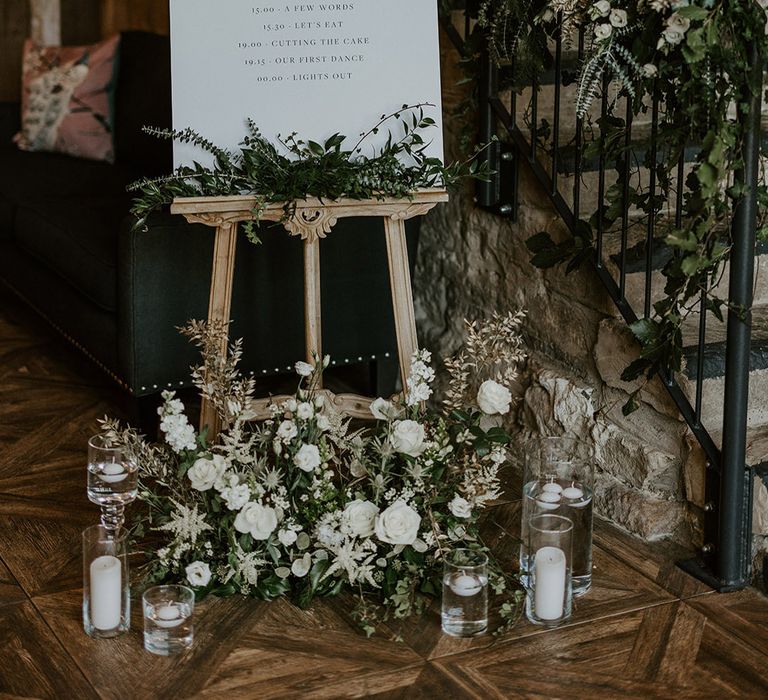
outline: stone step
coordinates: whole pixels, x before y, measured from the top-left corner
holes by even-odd
[[[764,400],[768,393],[768,334],[764,329],[755,331],[750,378],[748,425],[749,436],[748,457],[750,465],[756,465],[768,460],[768,403]],[[620,375],[624,368],[639,355],[639,348],[628,328],[619,319],[607,319],[601,323],[595,355],[598,370],[603,380],[608,386],[629,393],[639,386],[638,382],[629,383],[621,380]],[[723,415],[724,380],[724,343],[704,347],[710,361],[705,366],[702,388],[702,404],[701,421],[717,445],[721,447]],[[660,381],[655,381],[646,386],[641,397],[658,411],[671,416],[677,416],[677,410]],[[696,380],[690,365],[695,366],[695,353],[693,349],[687,352],[685,369],[677,377],[677,381],[695,407]],[[763,320],[768,319],[768,308],[761,311]]]

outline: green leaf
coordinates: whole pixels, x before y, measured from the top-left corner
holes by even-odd
[[[677,8],[676,11],[679,15],[692,21],[703,20],[709,16],[710,12],[706,9],[693,5]]]

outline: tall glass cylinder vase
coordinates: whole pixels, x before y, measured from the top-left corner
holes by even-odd
[[[130,593],[127,542],[124,533],[116,535],[102,525],[95,525],[86,529],[82,535],[83,557],[83,624],[85,632],[90,636],[96,638],[111,638],[126,632],[130,626]]]
[[[571,436],[544,437],[531,445],[526,454],[522,506],[520,565],[523,583],[527,585],[530,567],[527,530],[528,523],[533,516],[543,514],[557,514],[568,518],[574,523],[573,546],[573,591],[576,596],[586,593],[591,588],[592,574],[592,536],[594,473],[595,464],[592,447],[583,441]]]
[[[535,624],[552,627],[557,626],[570,619],[572,609],[572,540],[574,529],[573,523],[567,518],[559,515],[535,515],[530,520],[528,526],[528,544],[530,556],[529,582],[526,599],[526,617]]]

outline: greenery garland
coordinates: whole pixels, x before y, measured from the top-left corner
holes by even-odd
[[[627,368],[622,377],[628,381],[682,370],[682,323],[698,306],[703,292],[708,310],[721,320],[727,303],[713,291],[721,278],[730,253],[730,225],[734,205],[746,194],[728,179],[742,167],[742,147],[748,126],[737,117],[737,108],[745,109],[749,96],[762,92],[761,73],[752,69],[752,55],[768,57],[764,3],[753,0],[648,0],[637,3],[624,0],[547,0],[481,0],[478,17],[491,54],[501,66],[514,57],[515,64],[541,71],[552,62],[545,42],[562,20],[566,41],[575,42],[576,30],[583,26],[587,38],[585,60],[580,68],[577,112],[589,120],[589,108],[608,80],[630,99],[633,117],[648,113],[654,92],[660,100],[656,155],[648,135],[625,147],[625,120],[613,114],[598,120],[600,138],[585,139],[583,157],[603,156],[608,168],[615,167],[621,183],[626,173],[630,176],[629,204],[644,216],[629,224],[645,229],[651,216],[672,252],[662,271],[666,281],[664,296],[654,306],[654,317],[638,321],[631,328],[642,345],[641,357]],[[621,219],[625,204],[622,184],[607,188],[605,199],[589,218],[578,222],[575,238],[557,244],[546,231],[528,240],[534,263],[543,268],[565,263],[569,272],[594,255],[594,232],[600,225],[605,231]],[[675,172],[687,149],[696,153],[686,184],[679,227],[674,216],[664,216],[663,207],[675,193]],[[768,188],[762,183],[758,190],[760,237],[767,237],[766,214]],[[655,169],[657,189],[653,197],[640,178],[640,168]],[[637,408],[636,391],[625,407],[625,413]]]
[[[436,121],[424,112],[435,105],[423,103],[403,106],[392,113],[382,115],[378,123],[362,134],[352,148],[345,150],[346,136],[336,132],[322,143],[301,139],[293,132],[274,145],[264,137],[253,120],[247,120],[248,132],[236,154],[220,148],[191,129],[175,130],[145,127],[144,132],[158,137],[193,144],[214,157],[213,167],[206,167],[196,162],[191,166],[182,166],[169,176],[141,180],[129,186],[129,191],[138,192],[130,212],[136,217],[138,226],[145,226],[148,214],[179,197],[202,196],[252,195],[254,199],[254,217],[258,221],[260,211],[268,202],[285,202],[285,216],[291,217],[297,201],[309,197],[334,200],[344,197],[355,199],[408,198],[416,189],[455,186],[463,177],[488,178],[488,166],[474,157],[483,149],[479,147],[465,161],[444,165],[440,159],[427,156],[428,141],[425,133],[436,126]],[[379,149],[368,145],[368,140],[388,128],[388,139]],[[246,222],[245,227],[250,240],[258,242],[253,222]]]

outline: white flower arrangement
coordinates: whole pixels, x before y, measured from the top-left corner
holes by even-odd
[[[439,594],[443,551],[456,546],[483,548],[477,526],[484,508],[501,494],[499,473],[505,463],[510,436],[497,424],[485,431],[480,421],[490,413],[498,417],[508,414],[513,400],[511,388],[524,355],[519,334],[522,314],[497,316],[484,325],[468,324],[468,343],[451,379],[451,405],[443,412],[430,411],[424,404],[431,396],[435,374],[429,353],[420,350],[412,359],[407,401],[376,399],[370,408],[377,421],[370,429],[354,430],[318,392],[319,380],[328,360],[295,364],[300,386],[295,396],[273,407],[270,418],[260,423],[249,423],[254,385],[238,375],[240,344],[234,344],[226,362],[211,361],[227,328],[194,324],[185,331],[201,346],[205,364],[192,375],[204,395],[214,397],[225,427],[217,444],[207,445],[205,435],[189,435],[181,403],[169,392],[160,413],[164,421],[173,416],[174,430],[166,431],[163,445],[149,445],[135,432],[106,419],[103,426],[109,439],[134,451],[141,466],[140,498],[149,507],[134,526],[138,537],[151,533],[153,543],[160,537],[159,548],[151,552],[145,571],[148,582],[184,581],[202,594],[228,595],[239,593],[269,599],[287,595],[305,606],[315,597],[350,590],[359,595],[358,620],[369,634],[381,619],[405,616],[421,608],[426,596]],[[492,570],[492,588],[518,600],[508,577],[498,566]],[[508,618],[514,618],[518,608],[509,601],[501,608]]]

